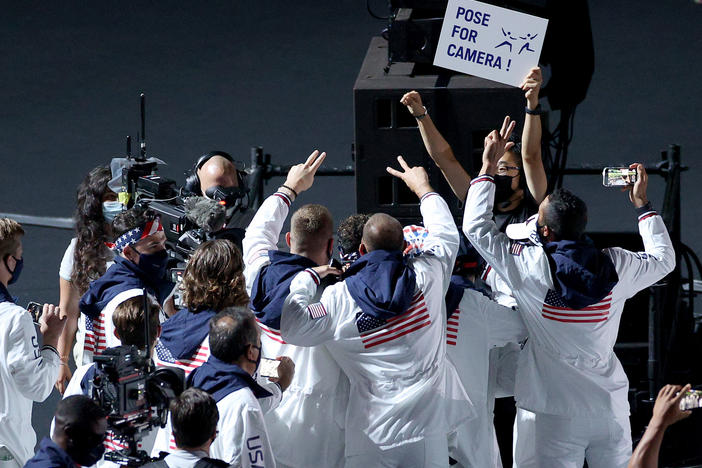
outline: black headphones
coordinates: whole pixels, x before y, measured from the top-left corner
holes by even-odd
[[[184,190],[198,196],[202,196],[201,183],[198,174],[198,170],[210,159],[215,156],[219,156],[223,157],[236,165],[234,160],[231,155],[223,151],[211,151],[200,156],[185,180]],[[237,180],[239,188],[244,192],[248,192],[247,175],[245,171],[236,169]]]

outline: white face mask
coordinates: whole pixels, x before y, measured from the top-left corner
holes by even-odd
[[[114,219],[117,215],[123,211],[123,206],[121,202],[117,201],[107,201],[102,203],[103,217],[107,223],[112,223]]]

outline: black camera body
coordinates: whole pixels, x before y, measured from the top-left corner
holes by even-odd
[[[166,246],[173,261],[171,267],[181,268],[195,249],[204,241],[216,238],[226,238],[232,240],[240,247],[244,231],[240,228],[224,229],[227,218],[237,211],[244,211],[248,205],[241,200],[248,196],[246,188],[223,189],[219,186],[208,191],[208,198],[203,197],[198,193],[192,193],[177,186],[174,180],[161,177],[155,173],[158,165],[154,162],[138,162],[122,170],[122,186],[129,191],[130,207],[137,206],[155,211],[160,218],[166,237]],[[236,233],[226,232],[236,230]]]
[[[145,353],[134,346],[120,346],[105,350],[102,354],[94,357],[95,373],[89,388],[89,395],[107,414],[108,428],[113,432],[115,437],[127,443],[128,449],[106,453],[104,459],[129,466],[139,466],[149,460],[149,455],[137,449],[137,444],[148,431],[156,427],[164,427],[167,420],[170,400],[179,395],[185,388],[185,375],[183,370],[178,368],[161,368],[154,370],[153,365]]]

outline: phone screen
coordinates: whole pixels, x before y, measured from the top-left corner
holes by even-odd
[[[270,377],[277,378],[279,377],[278,370],[278,366],[280,365],[280,361],[273,359],[266,358],[262,358],[259,369],[259,374],[264,377]]]
[[[684,411],[702,408],[702,391],[698,390],[688,390],[680,401],[680,409]]]
[[[43,309],[43,306],[36,302],[32,301],[27,304],[27,310],[30,314],[34,323],[39,324]]]
[[[633,185],[637,179],[637,171],[626,167],[606,167],[603,171],[603,185],[607,187],[612,187]]]

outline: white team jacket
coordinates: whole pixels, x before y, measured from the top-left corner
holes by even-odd
[[[229,394],[216,404],[219,412],[218,435],[210,448],[210,457],[223,460],[234,466],[245,468],[275,468],[276,465],[270,440],[266,430],[263,411],[257,399],[249,388],[245,387]]]
[[[42,402],[50,395],[59,372],[60,360],[56,350],[48,346],[39,348],[39,340],[31,316],[25,309],[11,302],[1,302],[0,310],[0,446],[6,446],[21,467],[34,455],[36,436],[31,424],[32,407],[33,401]]]
[[[171,422],[169,413],[168,419],[165,426],[154,429],[153,436],[149,435],[143,440],[144,450],[150,453],[152,457],[158,457],[161,452],[174,452],[177,448],[173,434]],[[261,399],[256,399],[249,389],[242,389],[233,393],[238,393],[246,390],[256,402],[255,408],[265,416],[279,406],[283,395],[279,385],[271,382],[266,378],[260,376],[256,379],[259,384],[272,395]],[[234,455],[242,453],[242,441],[246,441],[246,438],[242,439],[240,434],[229,429],[235,423],[228,423],[228,426],[218,426],[220,442],[215,441],[222,453]],[[231,415],[232,419],[236,413],[237,409],[229,408],[243,403],[237,403],[237,398],[241,400],[243,393],[234,398],[230,394],[217,403],[220,414],[219,424],[222,424],[222,412],[224,407]],[[251,428],[256,431],[266,427],[244,421],[238,427]],[[256,462],[246,466],[241,460],[242,466],[257,467]],[[248,405],[248,395],[245,400]],[[229,458],[216,457],[225,460]],[[266,435],[265,440],[271,439]],[[259,417],[256,412],[255,419]],[[255,437],[257,433],[250,437]],[[257,457],[252,455],[253,459]]]
[[[457,309],[448,320],[446,339],[448,357],[457,370],[465,389],[476,408],[477,418],[461,425],[456,436],[456,448],[450,451],[453,458],[459,461],[462,465],[479,468],[501,466],[493,422],[492,405],[488,400],[489,351],[494,348],[521,341],[526,337],[527,333],[524,323],[518,311],[502,306],[475,290],[466,289]]]
[[[277,461],[287,466],[303,468],[314,466],[339,466],[343,463],[344,447],[344,418],[348,397],[348,380],[325,346],[317,346],[309,348],[295,346],[287,343],[280,337],[280,331],[261,325],[262,354],[270,359],[279,356],[289,356],[295,362],[295,375],[289,388],[284,392],[282,401],[275,411],[267,412],[265,419]],[[269,263],[268,250],[278,250],[277,244],[284,222],[289,212],[290,200],[283,194],[274,194],[266,199],[247,228],[243,244],[243,253],[247,291],[249,295],[261,268]]]
[[[82,361],[75,363],[79,366],[91,364],[96,353],[101,354],[108,348],[116,347],[121,345],[121,341],[114,335],[115,329],[112,317],[116,308],[125,301],[132,298],[143,294],[143,290],[136,288],[123,291],[110,300],[96,318],[92,322],[93,330],[87,330],[84,339],[84,347],[82,355]],[[85,321],[85,316],[81,312],[81,317]]]
[[[429,235],[424,242],[424,254],[409,261],[416,275],[417,293],[409,311],[379,328],[360,334],[355,317],[362,312],[351,296],[344,281],[325,288],[319,303],[308,309],[317,291],[318,279],[311,269],[297,275],[292,282],[281,320],[281,335],[286,341],[302,346],[313,346],[325,343],[350,380],[351,389],[346,417],[346,457],[361,454],[370,447],[389,449],[432,436],[444,436],[475,414],[454,367],[446,358],[446,317],[444,297],[459,245],[458,233],[449,209],[443,199],[434,192],[423,196],[420,209]]]
[[[564,416],[613,417],[625,417],[629,414],[627,377],[613,350],[625,301],[639,291],[661,279],[675,267],[675,254],[662,218],[652,211],[639,216],[639,230],[644,243],[645,253],[637,253],[618,248],[611,248],[603,250],[612,260],[619,278],[611,293],[611,298],[603,301],[608,313],[593,319],[591,311],[576,311],[565,309],[555,314],[544,307],[547,292],[554,287],[546,253],[540,245],[525,245],[514,248],[505,234],[499,232],[491,218],[495,186],[492,177],[483,175],[473,180],[468,195],[463,225],[464,233],[479,252],[513,291],[529,333],[529,340],[519,356],[515,393],[518,406],[531,411]]]

